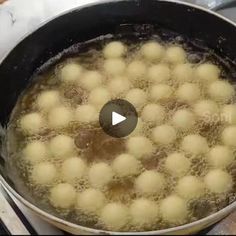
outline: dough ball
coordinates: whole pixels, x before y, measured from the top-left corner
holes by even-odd
[[[195,123],[196,122],[195,117],[193,113],[187,109],[182,109],[175,112],[175,114],[173,116],[172,121],[175,127],[185,130],[189,129],[193,127]]]
[[[174,64],[180,64],[185,62],[187,58],[186,52],[185,51],[182,47],[178,46],[169,46],[171,47],[167,48],[165,58],[167,62]]]
[[[236,147],[236,126],[230,126],[228,127],[227,127],[223,130],[222,135],[222,140],[225,145],[229,146]]]
[[[95,214],[103,208],[106,202],[106,199],[104,195],[101,191],[94,189],[88,189],[79,194],[79,195],[77,199],[77,208],[83,211],[84,213]]]
[[[90,91],[96,88],[97,87],[101,86],[102,82],[102,76],[99,71],[88,71],[84,73],[80,81],[80,85],[82,88],[87,90]]]
[[[132,133],[131,132],[130,136],[139,136],[143,134],[144,130],[144,123],[141,118],[138,118],[138,121],[136,127]]]
[[[86,105],[80,105],[76,110],[75,116],[77,121],[83,123],[93,123],[98,121],[99,114],[97,110],[94,106],[88,104]]]
[[[105,71],[108,75],[113,76],[120,75],[124,73],[126,68],[126,64],[125,64],[124,60],[116,58],[112,59],[109,59],[104,62],[104,67]]]
[[[179,181],[176,187],[176,192],[182,197],[188,199],[192,199],[201,197],[204,193],[205,187],[203,183],[198,177],[192,176],[186,176],[179,180]]]
[[[45,121],[40,113],[30,113],[28,114],[23,116],[20,120],[20,127],[21,129],[24,133],[32,135],[37,134],[41,132],[44,127],[45,129]]]
[[[61,208],[66,209],[71,207],[75,204],[76,198],[76,191],[73,186],[67,183],[61,183],[52,188],[50,192],[50,201],[53,206],[57,208]]]
[[[208,161],[213,167],[218,168],[222,168],[226,167],[231,164],[234,160],[235,159],[233,153],[233,152],[229,147],[220,145],[219,145],[212,147],[209,152],[208,157]]]
[[[180,83],[189,82],[193,80],[194,73],[192,72],[194,71],[192,65],[188,63],[184,64],[179,64],[175,66],[172,72],[172,75],[173,79]]]
[[[175,176],[181,176],[186,174],[190,170],[191,164],[190,160],[189,159],[185,157],[185,155],[181,153],[176,152],[171,154],[166,158],[165,165],[165,167],[168,171],[171,174]]]
[[[112,181],[114,174],[112,169],[108,164],[104,163],[96,163],[98,164],[93,164],[89,171],[88,175],[89,177],[89,181],[92,186],[92,187],[97,188],[102,188],[106,185],[111,181]]]
[[[191,83],[184,83],[184,84],[180,86],[177,90],[176,95],[178,100],[180,100],[182,102],[190,103],[194,102],[200,98],[201,93],[198,85]]]
[[[175,129],[171,126],[169,125],[163,125],[155,127],[152,131],[152,136],[153,140],[155,143],[165,145],[173,143],[176,140],[177,136]]]
[[[168,197],[163,200],[162,201],[160,205],[160,212],[163,219],[167,222],[176,224],[180,224],[185,223],[186,219],[188,215],[188,210],[186,201],[179,197],[175,195],[173,195]]]
[[[127,73],[130,79],[132,80],[139,79],[143,79],[141,80],[145,79],[147,71],[146,65],[141,61],[134,61],[130,63],[127,68]]]
[[[110,203],[106,205],[102,210],[100,218],[101,222],[110,230],[114,230],[117,231],[121,229],[125,226],[126,226],[129,220],[129,213],[127,207],[122,204],[118,203]]]
[[[148,42],[144,44],[141,48],[141,53],[145,59],[149,60],[150,61],[160,61],[162,58],[165,52],[165,51],[164,47],[157,42],[155,42],[151,41],[153,42]]]
[[[141,198],[136,200],[131,204],[130,208],[130,212],[132,223],[135,227],[151,226],[157,222],[158,218],[158,207],[156,203],[150,200],[143,198]]]
[[[192,134],[194,135],[189,135],[184,137],[181,144],[182,150],[186,151],[188,153],[195,155],[206,153],[209,149],[208,144],[206,138],[205,138],[200,135],[195,134],[197,135]]]
[[[150,97],[153,102],[158,102],[163,100],[167,100],[170,99],[173,93],[173,88],[172,90],[171,86],[163,84],[157,84],[159,85],[155,85],[151,87],[150,93]]]
[[[135,175],[139,173],[141,168],[139,161],[136,158],[129,154],[120,154],[113,162],[113,166],[112,164],[113,169],[118,175],[119,177],[123,177]]]
[[[85,162],[81,159],[77,157],[73,157],[64,161],[64,162],[62,165],[61,170],[62,178],[67,181],[72,181],[80,179],[84,176],[86,170],[86,166]]]
[[[64,159],[68,157],[73,155],[75,152],[75,146],[73,138],[70,137],[65,135],[59,135],[51,139],[49,145],[50,151],[53,156],[57,158],[62,158]]]
[[[125,99],[129,102],[135,107],[139,110],[140,109],[145,105],[147,100],[147,96],[145,92],[141,89],[135,88],[137,89],[131,89],[126,95]]]
[[[55,107],[59,105],[60,103],[60,95],[58,91],[54,90],[48,90],[50,91],[45,91],[40,94],[37,99],[36,104],[37,102],[37,107],[41,110],[46,112]]]
[[[214,169],[216,170],[211,170],[205,177],[205,183],[207,187],[211,192],[219,194],[224,193],[225,193],[231,190],[233,186],[233,181],[231,175],[226,172],[219,169]]]
[[[31,163],[35,163],[39,162],[48,156],[48,150],[46,144],[40,141],[33,141],[29,143],[28,143],[24,149],[23,150],[23,154],[22,152],[23,157],[26,161]]]
[[[89,103],[99,108],[100,108],[106,104],[110,99],[111,101],[111,95],[109,91],[105,88],[101,87],[97,87],[99,88],[96,88],[90,92],[88,99]]]
[[[55,180],[57,172],[56,169],[56,167],[52,164],[48,162],[42,162],[42,163],[35,165],[32,171],[32,175],[31,175],[33,182],[37,184],[44,185],[50,184]]]
[[[150,81],[154,83],[161,83],[169,80],[171,76],[171,72],[169,66],[166,64],[159,64],[157,65],[153,65],[149,68],[147,72],[147,76]]]
[[[142,158],[149,158],[152,154],[154,151],[154,147],[151,141],[147,138],[143,136],[136,136],[134,137],[130,137],[127,141],[126,145],[127,149],[130,154],[135,156],[136,157],[141,159]]]
[[[116,97],[127,92],[129,89],[131,85],[127,78],[125,78],[118,76],[111,80],[108,84],[108,88],[113,97]]]
[[[195,74],[196,78],[197,79],[204,83],[210,83],[215,81],[219,79],[220,73],[220,69],[215,65],[209,63],[205,63],[200,65],[196,68]]]
[[[141,114],[142,119],[144,122],[148,122],[152,124],[159,124],[163,122],[166,116],[166,113],[164,107],[160,105],[156,104],[149,104],[145,106]]]
[[[69,108],[64,106],[59,106],[54,108],[49,112],[48,117],[49,126],[52,128],[63,128],[69,125],[69,123],[73,121],[74,117],[73,111]]]
[[[236,125],[236,104],[233,104],[229,105],[225,105],[222,109],[222,118],[224,122],[232,125]]]
[[[227,102],[231,100],[235,94],[235,92],[234,88],[229,82],[220,80],[222,81],[216,81],[210,84],[209,88],[208,89],[208,93],[211,98],[217,101],[222,102]]]
[[[118,41],[114,41],[109,43],[105,46],[105,47],[103,51],[104,57],[107,58],[117,58],[121,57],[126,53],[127,49],[126,47],[122,42]]]
[[[70,63],[66,65],[61,69],[61,80],[66,83],[74,83],[78,81],[81,77],[83,70],[83,68],[79,65],[75,63]]]
[[[135,187],[137,192],[145,195],[146,194],[160,194],[163,190],[165,186],[165,180],[163,176],[159,173],[155,171],[153,171],[149,170],[151,171],[146,171],[141,174],[135,181]]]

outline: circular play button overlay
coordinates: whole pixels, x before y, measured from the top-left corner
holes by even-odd
[[[105,106],[101,109],[99,118],[100,126],[103,128],[104,132],[113,137],[120,138],[127,136],[133,132],[133,131],[136,127],[138,120],[138,115],[133,105],[130,103],[124,100],[120,99],[116,99],[111,101],[104,105]]]

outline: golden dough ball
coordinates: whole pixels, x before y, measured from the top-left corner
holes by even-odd
[[[41,114],[34,112],[36,113],[31,113],[27,114],[22,117],[21,116],[20,123],[20,127],[21,129],[24,133],[32,135],[37,134],[41,132],[44,127],[45,129],[45,121]]]
[[[231,100],[235,94],[235,92],[234,88],[229,82],[220,80],[214,82],[209,85],[208,92],[209,96],[213,99],[220,102],[227,102]]]
[[[220,69],[215,65],[209,63],[205,63],[200,65],[196,68],[195,74],[196,78],[197,79],[204,83],[210,83],[215,81],[219,79],[220,73]]]
[[[182,150],[186,151],[188,153],[196,155],[201,154],[202,154],[206,153],[209,149],[209,147],[206,138],[205,138],[200,135],[196,134],[191,134],[193,135],[188,135],[183,138],[181,145]]]
[[[108,88],[113,97],[115,97],[125,93],[130,89],[131,85],[128,79],[126,78],[125,78],[118,76],[111,80],[108,84]]]
[[[212,192],[217,194],[226,193],[232,189],[233,185],[233,180],[231,176],[231,175],[224,171],[219,169],[214,169],[216,170],[211,170],[205,177],[205,183],[208,189]]]
[[[181,153],[176,152],[171,154],[166,158],[165,165],[165,167],[171,175],[177,176],[181,176],[187,174],[190,169],[191,165],[191,161],[188,158],[187,159],[183,153]]]
[[[167,48],[165,58],[166,61],[173,64],[182,64],[186,62],[187,58],[186,52],[185,51],[182,47],[178,46],[169,46],[171,47]]]
[[[54,90],[49,90],[41,93],[38,97],[36,102],[37,104],[37,106],[40,110],[48,112],[46,111],[48,111],[56,106],[60,105],[60,95],[58,91]]]
[[[76,120],[81,123],[93,123],[98,121],[99,113],[95,107],[89,104],[85,105],[82,105],[78,106],[75,112]]]
[[[236,147],[236,126],[228,126],[230,127],[226,127],[223,131],[221,136],[222,140],[223,143],[228,146]]]
[[[58,135],[50,140],[49,144],[49,148],[52,155],[57,158],[62,158],[64,159],[68,157],[73,155],[75,152],[75,146],[73,138],[70,137],[65,135]]]
[[[136,227],[150,226],[156,223],[158,219],[158,207],[156,203],[150,200],[143,198],[139,198],[141,199],[134,200],[130,207],[130,212],[132,225],[133,225]]]
[[[71,108],[70,108],[63,106],[58,106],[60,107],[56,107],[51,110],[48,115],[48,122],[50,127],[53,128],[57,129],[58,128],[63,128],[69,125],[69,123],[73,121],[74,119],[74,114]]]
[[[88,100],[90,104],[95,106],[96,107],[101,108],[101,106],[105,105],[110,99],[111,101],[111,95],[109,91],[105,88],[101,87],[100,87],[93,89],[90,93],[88,99]]]
[[[223,121],[226,123],[233,125],[236,125],[236,104],[233,104],[229,105],[225,105],[222,109],[222,113],[221,113]]]
[[[151,194],[160,194],[163,190],[165,186],[165,180],[162,174],[158,173],[159,172],[149,170],[142,173],[135,181],[135,188],[138,193],[150,195]]]
[[[147,95],[142,89],[134,88],[136,89],[131,89],[126,95],[125,99],[132,104],[135,108],[139,110],[140,109],[146,104],[147,100]]]
[[[182,109],[177,111],[176,111],[174,115],[173,116],[172,121],[175,127],[178,127],[176,128],[184,130],[192,128],[196,122],[195,116],[190,110],[186,109]]]
[[[85,172],[87,167],[85,162],[80,158],[76,157],[72,157],[64,161],[61,168],[61,174],[63,179],[69,182],[72,181],[80,179],[84,176]]]
[[[67,183],[61,183],[52,188],[50,192],[50,201],[53,206],[57,208],[67,209],[72,207],[75,204],[76,200],[76,192],[75,188],[71,185]]]
[[[77,200],[77,208],[85,213],[91,214],[97,214],[104,206],[106,202],[106,199],[104,195],[101,191],[94,189],[87,189],[78,195]]]
[[[145,106],[141,114],[141,117],[144,122],[150,122],[152,124],[159,124],[163,122],[166,116],[165,108],[163,106],[156,104],[149,104]]]
[[[199,99],[201,94],[199,86],[197,84],[189,83],[185,83],[179,87],[176,92],[177,99],[181,101],[181,102],[192,103]]]
[[[186,201],[179,197],[175,195],[171,195],[163,200],[162,201],[160,205],[160,212],[163,219],[165,221],[170,223],[179,224],[185,223],[186,220],[188,215],[188,209]]]
[[[154,102],[158,102],[163,100],[167,100],[171,98],[173,94],[173,88],[172,90],[171,86],[163,84],[157,84],[159,85],[155,85],[151,87],[150,94],[150,99]]]
[[[104,63],[104,69],[107,74],[111,76],[114,76],[121,75],[125,72],[126,66],[125,62],[124,61],[124,60],[117,58],[113,58],[115,59],[107,59]]]
[[[176,131],[172,126],[168,125],[162,125],[155,127],[152,131],[152,137],[153,141],[157,144],[165,145],[169,144],[174,143],[177,137]]]
[[[134,136],[136,137],[131,137],[127,140],[126,145],[128,152],[129,153],[139,159],[145,158],[149,158],[153,153],[154,151],[154,147],[151,141],[147,138],[143,136]]]
[[[161,83],[169,80],[171,76],[171,72],[169,66],[166,64],[156,64],[158,65],[153,65],[149,68],[147,72],[147,76],[150,81],[154,83]]]
[[[118,203],[109,203],[102,209],[100,217],[100,221],[110,230],[114,230],[116,231],[120,230],[125,226],[128,224],[129,218],[129,213],[128,209],[125,205]]]
[[[79,83],[82,88],[87,90],[90,91],[102,85],[102,78],[103,78],[100,72],[95,70],[93,71],[88,71],[84,73],[80,81],[79,82]]]
[[[121,57],[126,53],[127,49],[126,47],[122,42],[118,41],[114,41],[109,43],[104,47],[103,52],[105,58],[117,58]]]
[[[93,164],[89,170],[88,177],[89,175],[89,181],[92,187],[97,188],[102,188],[110,182],[112,181],[114,174],[113,170],[112,169],[108,164],[104,163],[96,163],[98,164]]]
[[[130,136],[139,136],[143,134],[144,130],[144,123],[141,118],[138,118],[138,121],[136,127],[132,133],[131,132]]]
[[[66,65],[61,69],[61,80],[66,83],[73,83],[77,82],[81,78],[83,70],[83,68],[79,65],[75,63],[70,63]]]
[[[122,154],[118,156],[117,156],[113,162],[112,166],[113,168],[113,169],[119,177],[123,177],[135,175],[139,173],[141,169],[140,163],[139,162],[136,158],[129,154]]]
[[[152,41],[144,44],[141,48],[141,53],[145,59],[146,59],[150,61],[160,61],[164,55],[165,51],[164,47],[160,44],[158,42],[154,42]]]
[[[132,61],[128,66],[127,69],[127,73],[130,79],[132,80],[141,79],[139,80],[144,80],[146,76],[147,70],[147,68],[145,64],[141,61],[135,60],[136,61]]]
[[[186,199],[192,199],[201,197],[204,193],[205,188],[204,184],[198,177],[192,176],[186,176],[179,180],[179,181],[176,187],[176,191],[178,194],[180,196]]]
[[[234,157],[233,152],[229,147],[220,145],[218,145],[213,147],[212,147],[209,152],[207,158],[208,161],[213,167],[218,168],[223,168],[228,166],[233,162],[235,158]]]
[[[47,146],[44,142],[38,141],[33,141],[29,143],[28,143],[25,148],[24,148],[22,153],[24,160],[31,163],[35,163],[39,162],[44,159],[48,156],[48,151]]]
[[[56,167],[52,164],[48,162],[41,162],[43,163],[36,164],[33,169],[32,172],[31,177],[33,182],[37,184],[43,185],[47,185],[52,183],[55,179],[57,174]]]
[[[173,79],[180,83],[189,82],[193,80],[194,74],[193,66],[191,64],[187,63],[185,64],[179,64],[175,66],[172,72],[172,75]]]

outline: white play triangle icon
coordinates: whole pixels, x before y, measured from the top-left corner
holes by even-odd
[[[126,120],[127,118],[115,112],[112,112],[112,125],[116,125]]]

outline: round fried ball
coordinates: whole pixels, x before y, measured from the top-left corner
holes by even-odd
[[[193,66],[191,64],[187,63],[185,64],[179,64],[175,66],[172,72],[172,75],[173,79],[179,83],[189,82],[193,80],[194,72],[193,74],[194,69],[193,71]]]
[[[145,79],[147,71],[147,68],[145,64],[141,61],[135,60],[136,61],[132,61],[128,66],[127,69],[127,73],[128,75],[131,80],[139,79],[141,80]]]
[[[93,164],[89,170],[88,174],[89,180],[90,183],[92,187],[97,188],[102,188],[106,185],[111,181],[112,181],[114,174],[112,169],[108,164],[104,163],[96,163],[98,164]]]
[[[104,105],[110,100],[111,100],[111,95],[109,91],[105,88],[101,87],[100,87],[93,89],[90,93],[88,98],[88,102],[96,107],[100,108],[100,107]]]
[[[236,125],[236,104],[233,104],[229,105],[225,105],[222,109],[222,113],[221,113],[223,121],[224,122],[232,125]]]
[[[209,63],[205,63],[200,65],[196,68],[195,74],[196,78],[197,79],[204,83],[210,83],[215,81],[219,79],[220,73],[220,69],[215,65]]]
[[[157,84],[159,85],[155,85],[151,87],[150,94],[150,99],[154,102],[158,102],[163,100],[167,100],[170,99],[173,93],[173,88],[172,90],[171,86],[164,84]]]
[[[235,158],[234,157],[233,152],[229,147],[221,145],[217,145],[217,146],[212,147],[209,152],[207,158],[208,161],[211,165],[212,166],[216,168],[223,168],[228,166],[233,162]]]
[[[60,77],[61,75],[61,80],[66,83],[74,83],[78,81],[81,77],[83,70],[83,68],[79,65],[75,63],[68,63],[68,64],[64,66],[61,70],[61,72]]]
[[[196,122],[194,114],[189,110],[187,109],[183,109],[176,111],[174,115],[173,116],[172,121],[175,127],[177,127],[179,129],[186,130],[192,128]]]
[[[135,181],[135,188],[137,192],[145,195],[146,194],[160,194],[163,190],[165,186],[165,180],[163,176],[159,173],[155,171],[153,171],[149,170],[151,171],[146,171],[141,174]]]
[[[84,73],[80,81],[79,82],[79,83],[82,88],[87,90],[90,91],[96,88],[97,87],[101,86],[102,82],[102,76],[99,71],[88,71]]]
[[[151,141],[147,138],[143,136],[134,136],[136,137],[131,137],[127,140],[126,145],[128,152],[129,153],[137,158],[141,159],[144,158],[149,158],[154,151],[154,147]]]
[[[171,175],[177,176],[181,176],[187,174],[190,169],[191,165],[191,161],[187,158],[186,158],[184,154],[182,153],[175,152],[167,156],[166,160],[165,161],[165,167]]]
[[[78,106],[75,112],[76,120],[81,123],[93,123],[99,120],[98,119],[99,114],[96,108],[93,106],[89,104],[85,105],[82,105]]]
[[[229,82],[220,80],[214,82],[209,85],[208,92],[209,96],[213,99],[220,102],[227,102],[231,100],[235,94],[235,92],[234,88]]]
[[[182,102],[191,103],[192,103],[199,99],[201,94],[199,86],[195,84],[191,83],[185,83],[179,87],[176,92],[177,99]]]
[[[62,183],[57,185],[50,190],[50,201],[53,206],[57,208],[67,209],[72,207],[75,203],[76,199],[76,192],[75,188],[71,185],[67,183]]]
[[[147,72],[147,76],[150,81],[154,83],[161,83],[169,80],[171,76],[171,72],[169,66],[166,64],[156,64],[158,65],[153,65],[149,68]]]
[[[219,194],[221,193],[225,193],[231,190],[233,185],[233,181],[231,175],[226,172],[222,170],[218,169],[214,169],[216,170],[211,170],[205,177],[205,183],[207,187],[211,192]]]
[[[228,126],[230,127],[226,127],[223,131],[221,136],[222,140],[223,143],[228,146],[236,147],[236,126]]]
[[[126,95],[125,99],[129,102],[135,107],[139,110],[140,109],[145,105],[147,100],[147,96],[145,92],[141,89],[135,88],[136,89],[131,89]]]
[[[165,145],[173,143],[176,140],[177,136],[176,131],[172,126],[168,125],[162,125],[155,127],[152,131],[152,137],[153,141],[157,144]]]
[[[178,46],[169,46],[171,47],[167,48],[165,58],[166,61],[173,64],[180,64],[185,62],[187,58],[186,52],[185,51],[182,47]]]
[[[118,41],[115,41],[108,43],[103,50],[104,57],[107,58],[117,58],[121,57],[126,53],[127,49],[126,47],[122,42]]]
[[[131,85],[128,79],[124,77],[118,76],[117,76],[108,83],[108,88],[110,92],[112,95],[112,97],[116,97],[127,92],[130,89]]]
[[[150,61],[159,61],[161,60],[163,56],[165,51],[163,46],[156,42],[151,41],[144,44],[141,48],[141,53],[145,59],[149,60]]]
[[[124,60],[116,58],[108,59],[104,62],[104,68],[106,73],[111,76],[121,75],[125,72],[126,66],[125,62],[124,61]]]

